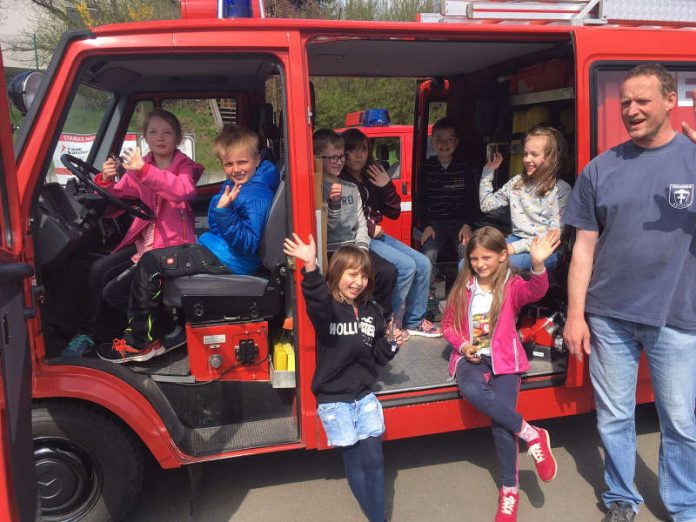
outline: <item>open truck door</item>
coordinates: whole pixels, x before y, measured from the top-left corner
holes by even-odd
[[[32,267],[21,261],[22,241],[22,230],[20,219],[18,189],[12,143],[7,92],[4,80],[0,84],[0,176],[0,411],[0,441],[2,448],[0,455],[0,519],[25,522],[35,520],[37,511],[36,477],[33,453],[31,418],[31,362],[25,318],[26,312],[24,291],[28,286],[26,281],[33,273]],[[0,57],[0,72],[4,71]]]

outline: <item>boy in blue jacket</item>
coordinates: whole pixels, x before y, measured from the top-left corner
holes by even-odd
[[[222,186],[219,194],[212,198],[208,211],[209,231],[200,236],[197,244],[163,248],[148,252],[140,259],[131,288],[128,310],[128,323],[123,339],[116,339],[111,346],[103,346],[97,350],[99,357],[114,363],[145,361],[183,344],[185,336],[177,343],[167,343],[166,347],[160,343],[157,322],[161,305],[161,291],[166,280],[186,275],[232,273],[242,275],[253,275],[261,264],[258,251],[274,194],[280,182],[280,174],[273,163],[261,160],[258,136],[250,130],[239,126],[225,127],[214,143],[214,149],[228,178]]]

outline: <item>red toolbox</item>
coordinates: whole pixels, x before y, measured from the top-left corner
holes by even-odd
[[[189,360],[191,373],[197,381],[227,380],[242,381],[270,381],[270,373],[268,347],[268,325],[265,321],[232,324],[192,325],[187,323],[186,328]]]

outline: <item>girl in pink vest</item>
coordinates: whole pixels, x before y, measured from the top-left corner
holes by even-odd
[[[516,410],[516,406],[522,373],[528,369],[529,365],[516,328],[517,315],[522,307],[543,297],[549,287],[544,262],[559,245],[559,230],[551,229],[545,236],[533,238],[530,250],[532,270],[529,282],[510,272],[506,237],[494,227],[483,227],[475,232],[467,244],[466,263],[458,275],[449,296],[442,324],[443,333],[453,348],[449,363],[450,376],[455,377],[461,394],[470,404],[491,418],[493,436],[502,474],[502,480],[496,522],[515,521],[519,499],[519,489],[517,473],[518,439],[523,439],[527,444],[540,478],[545,481],[551,481],[556,475],[556,462],[551,451],[549,436],[546,430],[528,424]]]
[[[120,163],[111,157],[103,164],[101,173],[95,177],[95,182],[118,197],[138,199],[152,210],[156,217],[154,221],[135,218],[123,239],[111,254],[93,262],[88,275],[88,299],[78,332],[62,352],[61,357],[77,356],[94,346],[95,326],[103,298],[111,305],[125,312],[135,266],[142,255],[149,250],[191,243],[195,243],[194,218],[189,202],[196,196],[196,185],[203,172],[203,166],[193,161],[177,149],[183,137],[180,123],[174,114],[162,109],[156,109],[147,116],[142,133],[150,151],[144,158],[138,148],[125,151],[122,156],[125,173],[118,179]]]

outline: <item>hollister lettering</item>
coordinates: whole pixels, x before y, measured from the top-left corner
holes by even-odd
[[[329,331],[330,335],[355,335],[359,332],[358,323],[356,322],[345,322],[337,323],[331,322],[329,326]]]
[[[684,209],[689,207],[692,205],[694,198],[694,184],[670,184],[669,189],[669,204],[676,209]]]

